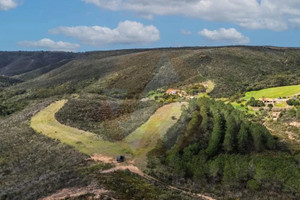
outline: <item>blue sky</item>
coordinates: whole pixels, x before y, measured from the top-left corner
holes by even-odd
[[[300,0],[294,0],[176,0],[85,0],[0,0],[0,50],[14,51],[19,50],[52,50],[75,51],[85,51],[111,49],[191,46],[240,45],[264,45],[300,47]]]

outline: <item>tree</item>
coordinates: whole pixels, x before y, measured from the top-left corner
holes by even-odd
[[[249,98],[251,99],[245,104],[248,105],[249,105],[253,107],[262,107],[266,105],[262,102],[263,101],[257,100],[256,101],[254,97]]]
[[[268,104],[269,111],[270,110],[272,110],[273,106],[273,104]]]
[[[262,128],[260,124],[252,124],[251,129],[251,133],[253,140],[255,151],[259,152],[263,151],[264,147],[263,142],[263,132]]]
[[[249,144],[249,131],[248,124],[244,123],[242,123],[238,134],[238,151],[242,153],[245,153],[247,151],[247,147]]]
[[[207,156],[212,156],[216,154],[218,152],[222,139],[223,135],[222,128],[223,128],[222,126],[223,120],[221,114],[217,111],[215,111],[213,117],[214,118],[213,123],[214,125],[213,130],[211,134],[211,138],[210,138],[208,146],[206,150],[206,153],[209,155]]]
[[[299,100],[293,99],[289,99],[288,101],[287,99],[287,104],[291,106],[299,106],[300,104]]]
[[[209,124],[208,117],[208,110],[206,106],[202,106],[204,107],[201,107],[200,114],[201,115],[203,119],[201,125],[201,129],[204,133],[205,132],[208,130],[208,122]]]
[[[223,145],[224,150],[229,153],[233,152],[235,148],[235,142],[237,129],[237,125],[235,120],[233,116],[232,115],[228,115],[226,118],[226,128],[224,140]]]

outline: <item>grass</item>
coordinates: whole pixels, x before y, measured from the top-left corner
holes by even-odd
[[[122,143],[113,143],[106,141],[102,140],[99,136],[93,133],[81,130],[61,124],[55,119],[55,113],[59,111],[63,107],[67,101],[66,100],[62,100],[54,103],[49,106],[45,109],[40,112],[31,119],[31,127],[37,132],[42,133],[47,136],[51,138],[60,140],[60,141],[76,148],[81,152],[86,154],[91,155],[95,153],[99,153],[112,156],[112,155],[116,155],[121,154],[130,150]]]
[[[180,103],[176,102],[176,103],[169,104],[158,109],[154,115],[144,124],[127,137],[126,136],[125,140],[130,146],[135,153],[140,159],[137,161],[139,165],[145,164],[146,154],[153,149],[156,145],[158,140],[163,138],[169,128],[173,126],[177,121],[181,114],[181,107],[185,103]]]
[[[287,107],[287,104],[285,103],[275,103],[274,106],[276,107],[283,108]]]
[[[121,154],[130,154],[139,158],[138,160],[145,162],[146,154],[155,147],[157,140],[161,139],[163,136],[172,125],[176,123],[181,114],[181,107],[182,103],[177,103],[169,104],[158,109],[147,122],[123,140],[124,141],[112,142],[104,140],[96,134],[86,131],[79,130],[79,129],[67,126],[60,123],[55,119],[55,113],[59,111],[67,102],[67,100],[61,100],[52,104],[34,116],[31,120],[31,126],[36,132],[41,133],[51,138],[56,139],[75,148],[81,152],[88,155],[99,154],[110,156],[114,157]],[[174,115],[175,119],[171,119]]]
[[[300,93],[300,85],[293,85],[291,86],[276,87],[255,91],[247,92],[244,98],[245,99],[249,99],[252,97],[254,97],[256,99],[263,98],[261,97],[270,98],[287,97],[291,97]]]
[[[214,89],[215,87],[215,83],[212,81],[210,80],[206,82],[207,86],[206,94],[207,92],[207,94],[211,93]]]
[[[234,108],[239,110],[246,111],[246,109],[245,104],[243,107],[242,105],[244,104],[240,104],[236,102],[231,102],[233,103],[230,103]]]
[[[98,95],[82,95],[83,98],[69,100],[67,104],[55,114],[56,119],[63,124],[100,135],[104,140],[113,141],[118,141],[122,140],[140,126],[148,120],[157,109],[159,105],[156,103],[151,101],[143,102],[135,99],[131,100],[106,99]]]

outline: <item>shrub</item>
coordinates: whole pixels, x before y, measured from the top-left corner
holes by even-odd
[[[260,185],[259,184],[256,180],[252,179],[253,180],[249,180],[247,183],[247,187],[252,190],[259,190],[260,189]]]

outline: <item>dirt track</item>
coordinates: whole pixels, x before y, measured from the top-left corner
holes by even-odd
[[[90,186],[79,188],[75,187],[71,188],[67,188],[60,190],[57,192],[47,197],[39,199],[42,200],[63,200],[67,198],[72,198],[77,197],[88,194],[94,194],[94,198],[99,198],[104,195],[107,194],[109,194],[109,191],[104,189],[99,189],[99,188],[96,183],[93,183],[89,185]]]
[[[95,161],[99,161],[107,163],[113,164],[116,166],[112,168],[107,170],[102,171],[101,173],[105,174],[108,173],[112,173],[117,171],[121,171],[128,170],[131,172],[136,174],[148,180],[157,182],[164,185],[166,184],[157,179],[153,177],[148,175],[141,171],[138,167],[134,166],[134,161],[129,162],[129,164],[125,163],[118,163],[111,158],[110,158],[106,156],[99,155],[95,155],[90,158],[90,159]],[[195,193],[189,192],[171,185],[166,185],[168,189],[175,190],[186,194],[190,196],[199,197],[205,200],[215,200],[215,199],[206,195],[202,194]]]

